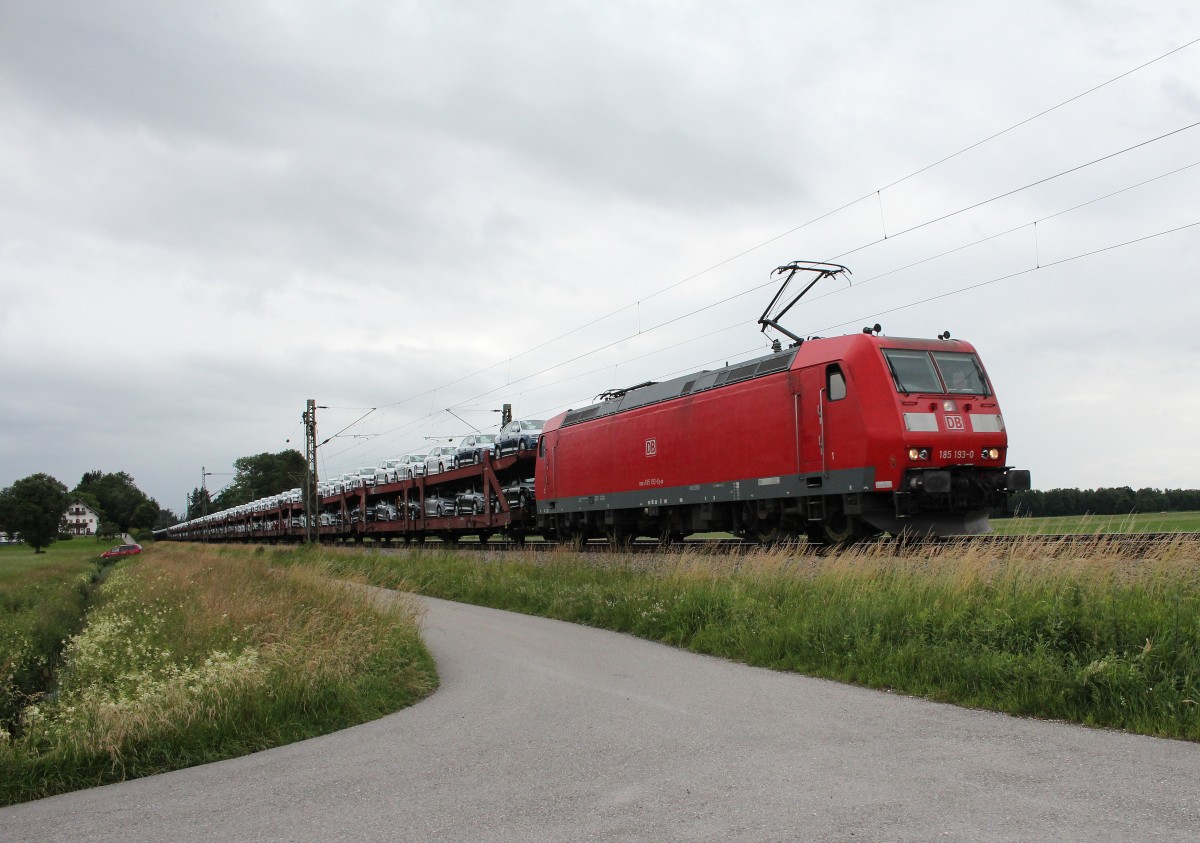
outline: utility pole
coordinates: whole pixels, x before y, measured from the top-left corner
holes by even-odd
[[[206,471],[206,467],[202,466],[201,503],[201,514],[206,517],[207,511],[208,497],[206,489],[206,478],[212,474]]]
[[[302,416],[305,427],[307,469],[303,493],[306,528],[305,527],[306,543],[319,543],[319,511],[317,488],[318,481],[317,466],[316,411],[315,399],[308,399],[306,409]]]

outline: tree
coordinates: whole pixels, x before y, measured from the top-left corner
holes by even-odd
[[[131,526],[143,529],[151,528],[158,520],[160,509],[156,501],[149,498],[137,505],[134,511],[131,520]]]
[[[1025,517],[1037,517],[1044,514],[1045,506],[1045,493],[1037,490],[1022,490],[1011,494],[1009,507],[1013,514]]]
[[[186,520],[192,520],[210,512],[218,511],[219,507],[214,506],[210,492],[205,488],[194,488],[188,496],[187,503]]]
[[[117,536],[122,532],[120,528],[115,522],[103,520],[98,524],[97,533],[97,537],[112,537]]]
[[[1137,511],[1142,513],[1153,512],[1161,512],[1167,510],[1167,496],[1160,490],[1152,488],[1141,488],[1135,494],[1134,503]]]
[[[235,472],[234,480],[216,497],[209,512],[223,510],[301,486],[307,473],[307,464],[304,456],[293,448],[275,454],[267,453],[239,458],[234,462]]]
[[[63,517],[71,500],[66,486],[49,475],[38,473],[17,481],[11,486],[0,492],[0,525],[6,533],[16,533],[38,553],[42,553],[57,537]]]
[[[159,505],[139,489],[131,476],[124,472],[106,474],[100,471],[86,472],[76,488],[75,493],[92,495],[98,502],[105,517],[115,523],[121,532],[127,532],[133,527],[152,527],[158,518]]]

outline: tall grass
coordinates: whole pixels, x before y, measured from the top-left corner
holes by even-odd
[[[121,563],[98,592],[85,629],[69,641],[56,695],[24,709],[18,730],[0,744],[0,802],[8,803],[229,757],[305,738],[378,717],[422,698],[437,684],[433,664],[418,637],[412,607],[376,605],[365,591],[334,582],[318,567],[304,564],[273,570],[266,554],[162,544],[141,557]]]
[[[89,592],[100,577],[102,568],[97,547],[82,542],[54,546],[49,553],[36,555],[23,544],[0,549],[0,740],[14,728],[22,708],[49,687],[64,641],[80,627]]]
[[[1194,543],[1164,542],[1141,557],[1130,557],[1099,539],[1090,546],[1066,548],[1033,536],[1005,549],[964,543],[900,551],[873,545],[821,557],[805,549],[764,551],[744,556],[714,556],[691,553],[663,557],[559,554],[516,558],[447,552],[341,557],[340,568],[361,571],[378,584],[407,583],[422,593],[594,625],[771,668],[795,671],[975,707],[1200,741],[1200,559]]]

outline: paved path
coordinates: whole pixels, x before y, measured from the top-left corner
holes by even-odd
[[[1200,746],[983,713],[733,664],[598,630],[429,599],[424,632],[443,676],[440,691],[411,709],[344,732],[237,759],[0,810],[0,840],[203,840],[620,841],[962,840],[1133,841],[1200,839]]]

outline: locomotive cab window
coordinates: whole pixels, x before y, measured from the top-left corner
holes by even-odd
[[[826,376],[827,381],[826,386],[826,393],[830,401],[836,401],[845,398],[847,391],[845,378],[841,370],[839,365],[834,364],[827,367]]]
[[[992,393],[977,357],[972,353],[892,349],[882,349],[883,353],[898,391],[905,394],[916,393],[966,394],[987,396]]]
[[[950,393],[990,396],[990,391],[984,374],[978,360],[972,353],[932,352],[932,356],[946,386],[946,391]]]
[[[943,389],[928,352],[924,351],[892,349],[882,349],[898,391],[906,394],[915,392],[942,393]]]

